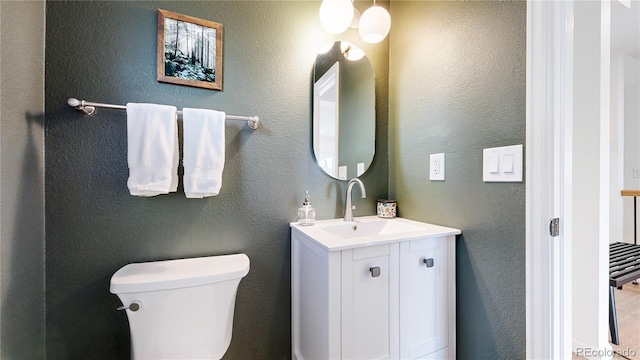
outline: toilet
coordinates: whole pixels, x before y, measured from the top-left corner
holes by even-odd
[[[240,281],[249,271],[249,258],[244,254],[227,255],[129,264],[114,272],[110,284],[110,292],[118,296],[123,305],[119,310],[125,310],[128,318],[131,337],[132,359],[136,360],[221,359],[230,345],[236,294]]]

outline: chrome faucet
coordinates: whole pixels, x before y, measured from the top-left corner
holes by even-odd
[[[344,214],[344,220],[349,222],[353,221],[353,209],[355,209],[355,206],[352,206],[352,189],[355,183],[359,185],[361,194],[361,198],[366,198],[366,192],[365,187],[361,180],[357,178],[354,178],[349,181],[347,188],[346,197],[346,202]]]

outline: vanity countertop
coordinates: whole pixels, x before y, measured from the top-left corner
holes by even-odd
[[[386,219],[375,216],[356,217],[353,222],[346,222],[342,219],[320,220],[310,226],[302,226],[296,222],[290,223],[291,228],[305,235],[327,250],[332,251],[410,240],[415,239],[431,238],[461,234],[461,230],[453,228],[437,225],[401,218]]]

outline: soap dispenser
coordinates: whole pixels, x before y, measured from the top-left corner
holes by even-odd
[[[305,199],[303,205],[298,210],[298,224],[306,226],[309,225],[313,225],[316,221],[315,217],[316,213],[315,208],[312,207],[309,198],[309,193],[307,190],[305,193]]]

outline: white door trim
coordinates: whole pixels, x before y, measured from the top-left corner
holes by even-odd
[[[573,1],[535,1],[529,0],[527,6],[527,55],[526,180],[526,355],[528,359],[571,358],[571,198],[571,169],[573,81]],[[549,233],[549,221],[556,216],[562,220],[560,237],[552,238]]]

